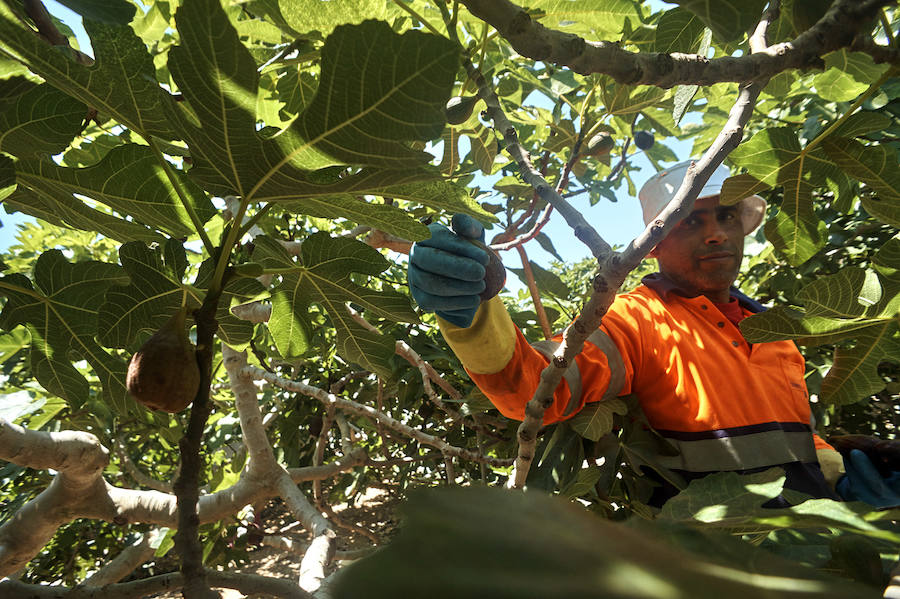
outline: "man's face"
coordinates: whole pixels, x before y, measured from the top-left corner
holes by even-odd
[[[733,206],[719,206],[718,196],[697,199],[690,215],[683,219],[649,255],[658,259],[660,272],[677,284],[686,292],[698,295],[705,295],[715,302],[728,302],[729,289],[736,278],[742,260],[744,241],[743,227],[740,216],[740,204]]]

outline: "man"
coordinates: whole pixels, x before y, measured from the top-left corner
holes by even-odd
[[[745,236],[757,228],[765,213],[765,200],[753,195],[732,206],[719,205],[718,195],[729,171],[720,166],[701,191],[692,211],[650,254],[658,260],[659,272],[646,278],[635,291],[618,296],[555,392],[555,401],[545,412],[544,425],[570,417],[588,403],[626,394],[636,394],[650,424],[680,452],[678,456],[658,456],[662,463],[688,480],[719,471],[755,472],[778,465],[786,471],[786,487],[817,497],[832,497],[839,478],[846,487],[842,457],[813,432],[804,377],[805,361],[792,341],[751,344],[744,339],[737,325],[741,319],[764,308],[732,287],[740,267]],[[484,237],[483,228],[471,218],[456,214],[453,225],[456,235],[440,225],[431,225],[432,238],[414,245],[410,255],[409,280],[413,297],[423,309],[435,311],[442,333],[477,385],[505,416],[520,420],[556,345],[529,344],[512,322],[499,297],[480,302],[486,254],[466,239]],[[656,218],[676,192],[691,162],[680,163],[652,177],[639,192],[645,224]],[[677,491],[662,483],[650,503],[660,505]],[[861,480],[872,474],[868,471],[855,477]]]

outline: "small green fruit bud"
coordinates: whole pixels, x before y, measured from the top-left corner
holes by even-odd
[[[264,275],[264,269],[263,265],[255,262],[248,262],[243,264],[235,265],[234,270],[235,274],[242,277],[255,278]]]
[[[447,122],[452,125],[458,125],[466,122],[473,113],[474,107],[478,100],[478,96],[465,96],[461,97],[457,96],[450,99],[447,103],[445,109]]]
[[[612,136],[606,132],[600,132],[593,136],[588,142],[586,146],[586,154],[594,156],[598,156],[608,154],[616,144]]]

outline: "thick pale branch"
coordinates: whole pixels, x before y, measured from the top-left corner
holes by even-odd
[[[105,564],[101,568],[85,579],[83,585],[88,586],[102,586],[115,583],[126,577],[139,566],[154,556],[155,550],[152,545],[161,533],[156,529],[144,535],[123,550],[114,558]]]
[[[857,32],[877,18],[881,8],[895,4],[895,0],[836,0],[820,21],[791,41],[774,45],[764,51],[745,56],[710,59],[700,55],[649,53],[635,53],[624,50],[615,42],[589,42],[575,35],[550,29],[535,21],[520,7],[507,0],[460,0],[473,15],[493,26],[521,55],[536,60],[567,67],[581,74],[604,73],[621,83],[633,85],[644,84],[668,88],[677,85],[709,85],[720,82],[747,82],[770,77],[785,70],[821,67],[821,57],[830,52],[851,45]]]

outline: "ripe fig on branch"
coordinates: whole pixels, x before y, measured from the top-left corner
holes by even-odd
[[[460,125],[467,121],[472,114],[475,106],[479,98],[476,94],[472,96],[458,96],[450,98],[445,107],[446,119],[448,124],[455,125]]]
[[[485,268],[485,288],[479,295],[482,301],[487,301],[496,295],[503,289],[506,278],[506,271],[498,254],[493,250],[479,240],[471,239],[469,241],[487,252],[489,257],[489,261]]]
[[[126,387],[131,396],[150,409],[167,411],[173,413],[183,410],[194,400],[200,385],[201,374],[195,355],[195,348],[187,336],[186,318],[187,308],[183,307],[139,348],[129,362],[126,380]]]
[[[636,131],[633,136],[634,144],[641,150],[647,150],[651,148],[655,142],[654,136],[650,133],[646,131]]]

